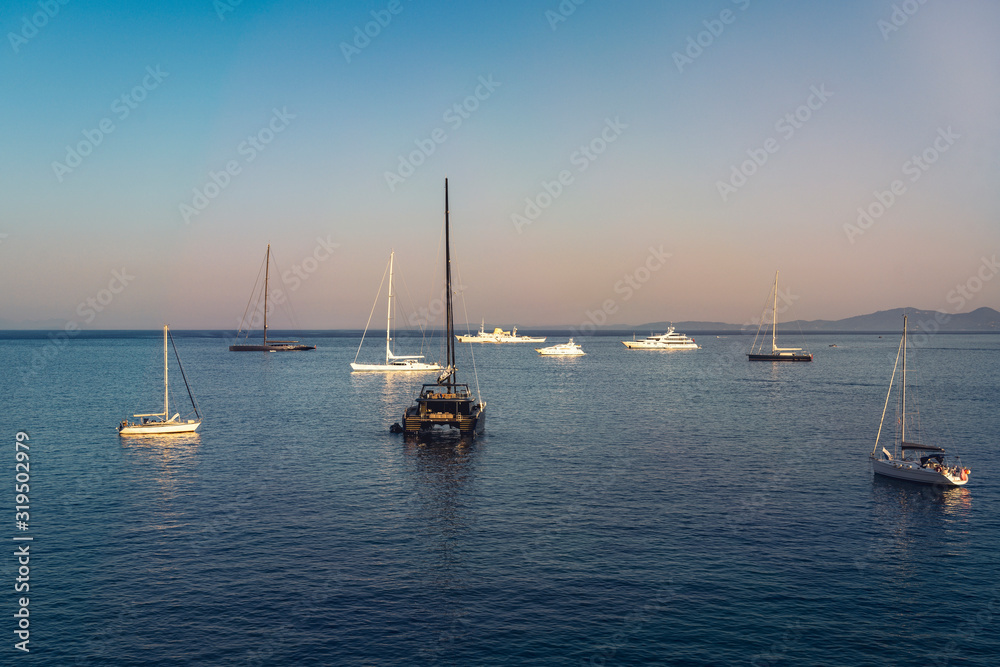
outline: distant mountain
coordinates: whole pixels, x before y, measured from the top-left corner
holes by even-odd
[[[908,326],[911,331],[974,332],[979,333],[1000,332],[1000,312],[989,307],[982,307],[971,312],[955,314],[911,308],[898,308],[837,320],[798,320],[778,323],[778,331],[795,332],[894,332],[900,330],[903,314],[908,315]],[[740,331],[740,325],[712,322],[687,321],[671,323],[679,332],[698,331]],[[665,331],[670,322],[654,322],[633,327],[638,331]]]

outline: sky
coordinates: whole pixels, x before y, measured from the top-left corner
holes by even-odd
[[[740,323],[757,319],[775,276],[789,306],[778,319],[837,319],[901,306],[960,313],[1000,304],[1000,4],[992,1],[847,0],[843,2],[519,0],[501,2],[188,0],[155,4],[105,0],[7,0],[0,22],[0,134],[0,328],[236,329],[269,242],[286,307],[274,313],[270,325],[280,328],[360,328],[368,320],[391,250],[395,251],[397,318],[434,324],[443,288],[444,179],[449,178],[453,264],[460,293],[455,319],[508,328],[698,320]]]

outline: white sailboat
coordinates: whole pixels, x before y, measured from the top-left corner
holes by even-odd
[[[164,411],[160,413],[148,413],[132,415],[138,420],[133,422],[124,419],[118,426],[119,435],[123,436],[144,435],[159,435],[195,432],[201,424],[201,417],[184,373],[175,344],[173,349],[195,413],[196,419],[181,419],[179,412],[170,417],[168,370],[168,352],[167,348],[168,336],[172,345],[172,338],[169,334],[169,327],[165,325],[163,342],[164,364]]]
[[[874,447],[870,456],[874,473],[884,476],[915,482],[948,486],[961,486],[967,483],[970,470],[962,465],[961,460],[956,458],[954,462],[946,460],[946,453],[943,448],[906,441],[906,349],[907,318],[904,314],[903,332],[886,399]],[[884,446],[879,452],[879,440],[891,392],[896,369],[902,356],[901,399],[900,411],[901,415],[899,441],[895,443],[893,452],[889,452]]]
[[[393,340],[391,336],[393,316],[393,271],[394,251],[391,251],[389,263],[388,302],[385,354],[385,361],[381,364],[359,364],[357,360],[368,329],[367,325],[357,352],[355,360],[351,365],[352,371],[400,372],[422,372],[443,370],[439,364],[422,362],[424,355],[395,355],[392,349]]]
[[[760,337],[760,331],[764,324],[764,312],[762,316],[754,341],[748,354],[749,361],[779,361],[810,362],[814,359],[812,354],[799,348],[785,348],[776,346],[776,307],[778,270],[776,271],[773,289],[771,339],[771,352],[764,351],[764,337]],[[756,345],[759,337],[760,345]]]

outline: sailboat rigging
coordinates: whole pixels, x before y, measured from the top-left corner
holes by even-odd
[[[764,351],[764,337],[760,337],[760,331],[764,324],[764,313],[762,313],[761,318],[754,341],[748,356],[749,361],[787,361],[810,362],[814,359],[812,354],[799,348],[784,348],[776,346],[776,317],[777,285],[778,271],[776,271],[773,288],[771,339],[771,352]],[[760,346],[756,345],[760,338]]]
[[[902,337],[893,370],[874,446],[870,456],[874,472],[879,475],[915,482],[948,486],[961,486],[967,483],[970,470],[964,466],[957,457],[955,462],[946,461],[946,450],[940,447],[908,442],[906,438],[906,354],[907,318],[904,314]],[[892,389],[893,382],[900,359],[902,357],[902,372],[900,384],[900,409],[901,417],[899,433],[899,441],[895,443],[891,453],[883,447],[879,450],[879,441]]]
[[[268,244],[265,259],[265,277],[263,291],[264,308],[263,313],[263,342],[259,344],[252,344],[248,343],[231,345],[228,350],[233,351],[299,351],[315,349],[315,345],[306,345],[294,340],[274,340],[268,341],[267,336],[268,326],[267,322],[268,310],[268,291],[270,259],[270,244]],[[246,310],[237,335],[237,341],[243,332],[243,322],[246,318]],[[249,326],[244,338],[249,338]],[[251,301],[254,295],[251,294]]]
[[[195,432],[201,424],[201,416],[186,377],[175,345],[167,325],[165,325],[163,343],[164,395],[164,411],[160,413],[146,413],[132,415],[138,420],[133,422],[124,419],[118,426],[118,431],[121,436],[142,435],[155,435],[185,433]],[[168,353],[167,346],[168,338],[173,348],[196,418],[181,420],[179,412],[170,417],[169,396],[168,365]]]
[[[467,384],[457,383],[455,345],[450,246],[450,218],[448,194],[448,180],[445,178],[445,262],[446,306],[446,366],[435,384],[424,384],[413,405],[406,408],[402,416],[402,426],[395,424],[390,430],[412,436],[421,433],[426,433],[442,428],[457,429],[461,435],[473,437],[485,430],[485,402],[474,398]]]
[[[395,372],[399,371],[422,372],[442,370],[441,366],[436,363],[428,363],[419,361],[424,355],[395,355],[392,348],[393,296],[393,273],[394,251],[391,251],[389,260],[388,305],[385,347],[385,360],[383,364],[360,364],[356,362],[364,341],[364,337],[368,330],[367,325],[356,355],[355,362],[351,363],[352,371],[374,371]]]

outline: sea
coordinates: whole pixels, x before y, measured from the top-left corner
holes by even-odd
[[[6,543],[0,563],[0,663],[7,665],[755,665],[998,665],[1000,657],[1000,335],[916,335],[908,357],[908,403],[924,441],[958,453],[971,472],[967,487],[943,489],[874,477],[869,465],[899,342],[899,334],[804,335],[802,342],[816,357],[812,363],[749,363],[747,336],[702,334],[696,351],[626,351],[619,336],[577,336],[586,357],[541,358],[530,344],[459,346],[458,377],[486,400],[486,434],[469,443],[450,437],[410,442],[388,430],[430,376],[351,373],[361,337],[349,332],[297,332],[314,352],[232,353],[223,332],[173,332],[184,370],[205,421],[195,436],[121,438],[114,427],[132,413],[155,412],[162,404],[162,332],[0,333],[0,431],[4,440]],[[183,379],[171,358],[171,399],[180,413],[189,410]],[[437,354],[434,344],[401,337],[397,352]],[[891,449],[897,418],[890,399],[880,443]],[[385,342],[368,338],[358,358],[378,361]],[[18,500],[14,485],[28,476],[31,488]],[[14,517],[22,503],[31,517]],[[557,332],[545,344],[566,342]]]

